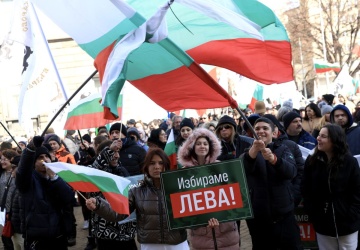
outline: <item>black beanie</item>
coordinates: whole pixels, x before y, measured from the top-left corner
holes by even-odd
[[[216,127],[216,131],[220,125],[225,124],[229,124],[233,126],[235,131],[236,131],[236,125],[237,127],[235,120],[229,116],[227,115],[225,115],[221,117]]]
[[[51,160],[51,157],[48,150],[45,146],[43,146],[36,148],[35,159],[35,161],[36,161],[38,157],[42,154],[46,154]]]
[[[260,115],[258,114],[253,114],[247,117],[247,118],[249,122],[253,127],[255,122],[259,117],[260,119]],[[246,132],[249,128],[246,122],[243,125],[244,132],[245,130]]]
[[[56,141],[61,147],[61,141],[60,137],[54,134],[55,135],[50,136],[47,141],[49,143],[51,141]]]
[[[335,96],[331,94],[325,94],[322,96],[328,104],[332,106],[334,98],[335,98]]]
[[[119,131],[126,137],[128,136],[127,131],[127,129],[125,125],[124,124],[117,122],[119,123],[114,123],[110,128],[109,132],[110,136],[113,130],[117,130]],[[122,124],[122,126],[120,125]],[[120,129],[121,127],[121,131]]]
[[[283,129],[283,127],[274,115],[270,114],[266,114],[262,117],[264,117],[272,121],[275,126],[279,129]]]
[[[194,129],[194,125],[191,119],[187,118],[185,118],[181,121],[180,126],[180,130],[184,127],[186,126],[192,128],[190,129]]]
[[[295,112],[290,112],[286,114],[285,114],[282,119],[284,124],[284,127],[285,131],[286,131],[291,122],[296,118],[301,118],[300,114],[299,114]]]
[[[82,139],[86,141],[90,144],[91,144],[91,138],[89,134],[84,134],[82,138]]]
[[[20,161],[21,156],[19,155],[14,156],[11,160],[10,163],[16,166],[18,166],[18,165]]]

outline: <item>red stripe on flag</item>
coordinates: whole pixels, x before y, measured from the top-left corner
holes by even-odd
[[[186,51],[197,63],[201,63],[218,66],[229,69],[240,74],[264,84],[282,83],[292,81],[293,79],[293,69],[291,63],[291,47],[289,41],[261,41],[256,39],[246,38],[240,38],[238,39],[215,41],[211,41],[187,51]]]
[[[118,194],[110,192],[102,192],[102,193],[106,199],[111,205],[111,208],[115,211],[120,214],[125,214],[129,215],[129,207],[128,198],[120,194]]]

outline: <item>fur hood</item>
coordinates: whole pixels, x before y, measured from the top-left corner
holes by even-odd
[[[212,163],[216,161],[217,157],[221,154],[221,144],[219,140],[214,133],[204,128],[198,128],[193,131],[193,132],[182,145],[179,149],[178,152],[178,161],[182,166],[187,167],[195,166],[199,165],[196,159],[192,158],[190,154],[191,151],[194,147],[196,140],[200,137],[206,136],[210,139],[212,146],[212,152],[209,152],[209,154],[206,158],[206,164]]]

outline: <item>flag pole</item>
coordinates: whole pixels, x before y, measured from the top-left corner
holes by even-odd
[[[11,138],[16,144],[20,150],[22,150],[20,146],[12,135],[0,120],[0,123],[4,129],[8,134]]]
[[[58,81],[61,88],[63,94],[65,98],[66,101],[67,97],[67,94],[60,76],[58,71],[53,57],[50,50],[49,45],[47,42],[45,43],[46,45],[47,51],[50,56],[51,62],[53,67],[54,67],[57,78]],[[42,29],[42,25],[41,27],[37,14],[37,13],[32,3],[30,2],[31,7],[33,11],[35,18],[36,21],[38,26],[43,40],[45,41],[48,41],[47,40]]]
[[[95,70],[84,82],[73,94],[73,95],[69,97],[69,98],[58,111],[51,120],[43,131],[41,135],[42,136],[46,135],[45,134],[45,133],[57,117],[64,109],[70,102],[89,81],[97,74],[98,70]]]
[[[239,108],[240,107],[236,107],[236,109],[239,113],[240,115],[244,120],[248,127],[251,131],[256,140],[259,140],[259,138],[255,132],[254,128],[253,127],[250,123],[245,115]]]

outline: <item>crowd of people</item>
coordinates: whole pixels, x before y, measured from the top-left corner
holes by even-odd
[[[240,221],[220,221],[216,218],[210,219],[206,225],[185,229],[169,230],[167,217],[165,213],[165,202],[160,182],[160,173],[174,169],[164,151],[170,133],[174,136],[178,160],[175,168],[184,168],[242,158],[250,195],[253,217],[245,220],[251,236],[253,249],[303,249],[299,229],[293,211],[301,202],[314,227],[319,249],[357,249],[360,224],[360,173],[358,162],[354,156],[360,154],[360,102],[352,106],[340,98],[328,94],[316,103],[311,103],[298,109],[293,108],[292,100],[285,101],[282,106],[267,107],[263,101],[256,102],[253,110],[247,108],[243,110],[249,125],[237,111],[228,111],[220,116],[203,114],[199,117],[184,117],[173,114],[166,120],[157,119],[147,123],[131,119],[125,124],[117,121],[108,127],[97,128],[95,133],[80,135],[73,130],[68,130],[63,138],[49,129],[44,137],[36,136],[28,142],[19,142],[19,148],[13,149],[11,143],[5,142],[1,144],[1,165],[0,188],[1,210],[6,212],[6,221],[2,236],[4,250],[43,249],[63,250],[76,244],[76,223],[73,206],[80,205],[82,209],[84,228],[89,231],[87,249],[137,249],[138,245],[143,249],[213,249],[215,241],[218,249],[240,249]],[[129,190],[129,209],[136,212],[136,220],[119,224],[127,216],[113,211],[101,192],[83,193],[75,201],[75,191],[49,168],[42,163],[56,161],[93,168],[123,177],[144,175],[139,185]],[[301,152],[301,147],[313,151],[305,160]]]

